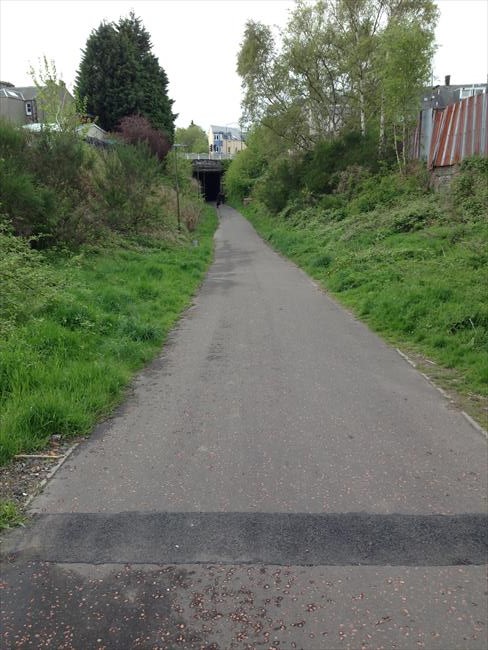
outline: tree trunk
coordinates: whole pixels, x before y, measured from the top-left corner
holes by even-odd
[[[399,152],[397,133],[396,129],[396,125],[394,123],[393,127],[394,145],[396,157],[400,173],[402,173],[402,164]]]
[[[380,158],[384,152],[385,146],[385,121],[384,102],[384,98],[383,93],[381,97],[380,112],[379,137],[378,147],[378,151]]]

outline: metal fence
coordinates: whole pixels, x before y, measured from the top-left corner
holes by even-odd
[[[426,160],[429,168],[448,167],[460,162],[467,157],[475,155],[488,156],[488,94],[484,93],[465,98],[442,109],[430,108],[421,112],[413,148],[413,157],[422,160]]]

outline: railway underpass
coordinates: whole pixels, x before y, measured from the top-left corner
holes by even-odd
[[[221,188],[221,182],[223,174],[222,164],[220,160],[204,159],[194,159],[192,162],[192,176],[197,179],[200,184],[205,201],[215,201]]]

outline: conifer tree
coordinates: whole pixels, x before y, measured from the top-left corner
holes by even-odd
[[[153,127],[163,131],[172,139],[174,132],[174,121],[176,116],[172,112],[173,101],[167,95],[168,78],[153,52],[149,33],[132,11],[127,18],[122,18],[117,22],[102,22],[97,29],[92,31],[82,52],[82,58],[76,79],[76,92],[81,101],[85,102],[85,109],[87,113],[97,118],[99,125],[106,130],[115,130],[121,119],[127,116],[139,114],[147,118]]]

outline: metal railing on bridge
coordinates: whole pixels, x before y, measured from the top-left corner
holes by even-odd
[[[220,153],[216,152],[206,153],[199,153],[179,152],[179,156],[185,159],[190,160],[230,160],[234,158],[236,154],[234,153]]]

